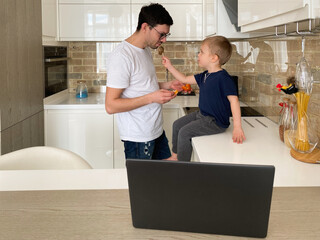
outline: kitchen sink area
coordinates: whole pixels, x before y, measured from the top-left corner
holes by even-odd
[[[263,116],[263,115],[252,108],[248,106],[242,106],[240,107],[241,111],[241,116],[244,117],[259,117]],[[187,114],[200,110],[199,109],[199,107],[184,107],[183,109],[186,115]]]

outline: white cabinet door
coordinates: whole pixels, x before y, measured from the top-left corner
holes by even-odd
[[[59,18],[60,40],[65,41],[119,41],[123,40],[131,34],[130,13],[130,4],[59,4]]]
[[[216,16],[217,8],[217,0],[205,0],[203,1],[204,17],[204,23],[203,21],[204,29],[204,36],[208,36],[210,35],[217,34],[217,14]]]
[[[173,122],[179,118],[180,117],[179,112],[180,114],[180,110],[177,108],[163,108],[163,118],[164,120],[163,127],[165,131],[167,137],[169,141],[170,151],[172,148],[172,130]]]
[[[241,31],[245,32],[257,30],[266,28],[295,22],[307,19],[320,17],[320,0],[273,0],[267,1],[259,0],[255,1],[249,0],[238,0],[238,22],[241,27]]]
[[[221,0],[204,0],[203,5],[204,3],[204,36],[209,36],[220,35],[230,39],[231,38],[245,38],[254,37],[258,34],[253,34],[238,32],[236,28],[232,23],[226,10],[225,6]]]
[[[106,3],[111,4],[124,3],[128,3],[129,5],[130,1],[131,0],[59,0],[60,5],[61,4],[65,3],[69,3],[74,4],[74,3],[79,4],[102,4]]]
[[[249,0],[239,0],[238,3],[239,14],[238,18],[240,26],[249,24],[253,22],[260,21],[264,19],[272,17],[292,11],[303,8],[305,4],[305,0],[277,0],[273,0],[265,1],[259,0],[255,1]]]
[[[124,145],[120,138],[118,128],[116,117],[116,115],[114,115],[114,168],[125,168],[125,160]]]
[[[45,145],[66,149],[76,153],[88,161],[89,164],[94,168],[113,168],[113,116],[108,114],[103,110],[45,110]]]
[[[173,19],[174,23],[170,29],[171,36],[166,40],[171,41],[182,41],[203,40],[203,7],[202,3],[178,4],[173,3],[163,4],[163,5],[169,13]],[[133,33],[136,29],[138,21],[138,16],[142,6],[146,4],[132,4],[132,31]]]
[[[52,38],[52,40],[56,40],[57,36],[57,0],[42,0],[42,34],[45,38],[46,37]]]
[[[154,1],[154,2],[158,3],[162,5],[163,4],[169,3],[173,4],[180,3],[198,3],[202,4],[202,0],[156,0],[158,1]],[[136,3],[143,3],[145,5],[150,3],[153,2],[153,1],[139,0],[131,0],[131,3],[135,4]]]

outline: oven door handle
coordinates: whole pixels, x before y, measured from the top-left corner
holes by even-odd
[[[46,57],[45,62],[53,62],[66,61],[70,59],[71,58],[65,57],[61,58],[47,58]]]

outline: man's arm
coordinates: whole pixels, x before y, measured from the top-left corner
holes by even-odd
[[[233,142],[239,143],[241,143],[245,140],[245,136],[244,133],[242,129],[241,122],[241,117],[240,104],[237,96],[233,95],[232,95],[227,96],[227,97],[230,103],[232,114],[234,127],[233,132],[233,138],[232,136]]]
[[[148,104],[155,103],[163,104],[169,101],[176,96],[173,92],[167,90],[161,89],[157,91],[138,97],[134,98],[121,98],[121,95],[124,90],[125,89],[120,89],[107,87],[105,101],[105,108],[108,113],[111,114],[130,111]]]

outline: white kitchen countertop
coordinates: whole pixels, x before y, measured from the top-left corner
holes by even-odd
[[[87,98],[79,99],[75,97],[75,93],[69,93],[68,90],[64,90],[64,91],[46,98],[44,100],[44,109],[105,109],[105,93],[89,93]],[[165,109],[166,108],[194,107],[198,107],[198,96],[178,96],[167,103],[163,105]]]
[[[233,125],[231,120],[231,125],[224,134],[220,134],[207,136],[197,137],[192,140],[195,161],[205,162],[245,164],[275,165],[275,173],[274,186],[280,187],[289,186],[320,186],[320,164],[310,164],[299,161],[291,157],[290,150],[279,138],[278,125],[265,117],[242,117],[242,126],[246,136],[246,141],[242,144],[233,143],[232,138]]]
[[[278,187],[289,186],[320,186],[320,165],[304,163],[293,159],[290,155],[290,149],[285,146],[280,140],[278,134],[278,125],[264,117],[242,117],[242,124],[247,140],[242,144],[236,144],[232,142],[232,132],[233,128],[232,124],[225,133],[216,135],[197,137],[193,139],[194,155],[196,160],[203,162],[235,163],[246,164],[255,164],[274,165],[276,169],[274,186]],[[92,189],[116,189],[127,188],[127,182],[126,169],[92,169],[88,170],[30,170],[8,171],[0,171],[0,191],[29,190],[49,190]],[[76,99],[74,94],[64,91],[44,100],[44,109],[104,109],[104,99],[105,93],[91,93],[87,99]],[[198,106],[198,96],[178,96],[168,103],[164,104],[164,108],[171,108],[194,107]],[[241,107],[246,105],[241,103]]]

